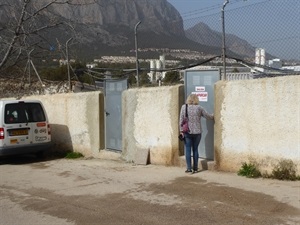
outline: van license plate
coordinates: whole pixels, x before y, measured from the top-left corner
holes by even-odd
[[[10,144],[17,144],[18,142],[18,140],[16,139],[11,139],[10,142]]]
[[[24,135],[28,135],[28,130],[27,129],[23,129],[21,130],[11,130],[10,132],[10,136],[17,136]]]

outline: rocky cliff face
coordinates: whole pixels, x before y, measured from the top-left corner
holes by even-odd
[[[139,29],[144,29],[151,30],[158,33],[163,33],[180,35],[184,35],[184,33],[181,16],[173,6],[165,0],[97,0],[96,3],[92,4],[83,5],[75,7],[70,5],[64,5],[57,7],[56,5],[52,7],[53,11],[63,17],[70,20],[75,20],[80,23],[89,25],[94,24],[98,26],[126,26],[133,28],[138,21],[143,21]],[[41,5],[43,1],[47,2],[48,0],[38,1]]]
[[[120,54],[120,52],[127,52],[134,47],[134,29],[136,24],[141,21],[138,31],[141,38],[147,37],[144,47],[156,47],[153,45],[160,45],[159,40],[166,40],[166,37],[175,38],[173,37],[185,38],[185,32],[183,28],[183,21],[178,11],[166,0],[71,0],[67,1],[63,0],[27,0],[28,3],[26,9],[31,15],[38,10],[53,2],[46,10],[42,10],[34,16],[31,20],[26,21],[26,28],[47,25],[53,22],[63,22],[68,25],[64,27],[57,27],[45,30],[42,35],[50,45],[56,45],[58,41],[63,44],[71,37],[76,41],[80,51],[77,54],[94,55],[100,52],[103,54]],[[2,5],[0,13],[0,23],[6,21],[16,22],[23,6],[25,2],[18,0],[2,0],[7,3]],[[71,4],[57,4],[61,2],[68,2]],[[168,40],[167,43],[173,43]],[[46,48],[47,43],[44,42]]]

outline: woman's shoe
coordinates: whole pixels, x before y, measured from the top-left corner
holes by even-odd
[[[191,170],[186,170],[185,173],[193,173],[193,171]]]

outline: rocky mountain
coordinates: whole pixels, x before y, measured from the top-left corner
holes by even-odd
[[[151,48],[190,49],[208,54],[220,55],[220,51],[219,46],[209,46],[203,45],[186,38],[182,18],[177,10],[166,0],[97,0],[95,4],[79,6],[75,11],[70,5],[64,5],[58,8],[54,7],[51,10],[62,18],[72,21],[76,18],[76,28],[77,40],[80,40],[81,50],[80,54],[90,53],[112,55],[118,55],[127,54],[134,49],[135,34],[134,29],[137,23],[141,21],[138,30],[139,47],[144,49]]]
[[[138,27],[138,32],[139,48],[145,49],[149,48],[174,49],[188,49],[206,54],[217,55],[221,55],[221,34],[212,30],[206,25],[201,23],[185,31],[183,27],[183,21],[178,11],[166,0],[71,0],[67,1],[59,0],[41,0],[37,1],[29,0],[25,1],[15,0],[1,0],[7,3],[2,5],[0,13],[0,25],[5,28],[6,24],[15,24],[23,6],[26,2],[26,11],[29,19],[25,21],[24,28],[29,30],[34,28],[48,25],[59,22],[64,24],[64,26],[55,26],[45,30],[37,35],[33,33],[34,41],[38,43],[37,38],[43,39],[43,44],[38,44],[46,48],[59,49],[65,44],[68,39],[73,38],[72,43],[70,43],[70,51],[84,59],[88,60],[105,55],[130,55],[135,56],[133,50],[135,46],[135,27],[138,22],[141,21]],[[242,55],[249,56],[254,56],[254,48],[245,41],[231,34],[227,39],[227,43],[230,48],[228,52],[234,56]],[[62,2],[69,2],[69,4],[57,4]],[[56,2],[50,6],[45,8],[48,4]],[[142,52],[139,54],[146,54]]]
[[[181,36],[184,35],[181,16],[173,6],[165,0],[97,0],[95,4],[82,5],[72,10],[70,5],[64,5],[61,7],[52,7],[54,12],[67,19],[72,20],[76,19],[78,23],[90,25],[93,24],[97,26],[109,27],[110,26],[124,26],[132,28],[135,26],[138,21],[142,21],[140,28],[142,30],[149,29],[157,33],[174,34]]]
[[[186,37],[194,41],[203,45],[209,46],[218,47],[222,46],[222,33],[213,30],[207,25],[203,23],[199,23],[194,26],[190,28],[185,31],[186,35]],[[251,46],[246,40],[242,39],[235,35],[231,34],[226,34],[225,39],[226,37],[226,49],[228,49],[233,52],[240,55],[248,57],[254,57],[255,53],[255,47]]]

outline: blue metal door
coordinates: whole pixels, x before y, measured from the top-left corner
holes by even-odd
[[[105,129],[105,137],[106,149],[121,151],[122,149],[122,92],[128,88],[128,83],[126,78],[121,80],[105,80],[105,109],[106,114]]]
[[[200,105],[204,107],[206,111],[210,113],[214,113],[214,84],[220,80],[220,72],[217,68],[217,70],[186,70],[184,78],[185,84],[185,99],[189,94],[194,93],[198,95],[200,101]],[[212,160],[214,159],[214,121],[203,118],[202,117],[201,122],[203,131],[201,141],[198,148],[199,156],[201,158]]]

